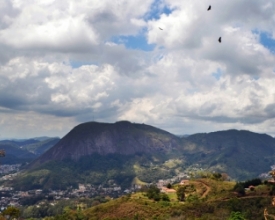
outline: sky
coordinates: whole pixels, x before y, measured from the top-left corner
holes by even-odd
[[[91,121],[114,123],[121,120],[148,124],[165,130],[174,134],[189,134],[231,129],[246,130],[275,136],[275,1],[261,0],[130,0],[0,0],[0,139],[9,138],[28,138],[42,136],[62,137],[78,124]],[[218,42],[218,37],[222,37],[222,43]],[[207,11],[209,4],[213,9]]]

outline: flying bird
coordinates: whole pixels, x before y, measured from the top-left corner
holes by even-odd
[[[210,4],[207,10],[209,10],[207,11],[211,10],[211,6]]]
[[[220,36],[218,40],[219,42],[220,44],[221,42],[221,38]]]
[[[164,30],[163,29],[159,27],[160,30]]]

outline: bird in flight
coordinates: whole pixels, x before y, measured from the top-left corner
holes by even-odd
[[[159,27],[160,30],[164,30],[163,29]]]
[[[218,40],[219,42],[220,44],[221,42],[221,38],[220,36]]]
[[[207,11],[211,10],[211,6],[210,4],[207,10],[209,10]]]

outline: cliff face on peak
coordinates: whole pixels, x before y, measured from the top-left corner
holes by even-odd
[[[102,155],[115,154],[130,155],[138,153],[152,153],[161,152],[166,153],[170,151],[177,150],[180,148],[180,138],[163,130],[144,124],[138,124],[124,121],[113,123],[107,123],[89,122],[81,124],[75,127],[54,146],[35,161],[33,162],[36,164],[40,164],[52,160],[57,160],[72,159],[76,161],[83,156],[91,155],[95,153]]]

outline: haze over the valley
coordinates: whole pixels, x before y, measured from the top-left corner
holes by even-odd
[[[112,123],[121,120],[148,124],[176,134],[188,134],[230,129],[243,129],[275,136],[275,2],[266,0],[214,0],[210,1],[188,0],[183,1],[175,0],[117,0],[113,1],[101,0],[94,1],[82,0],[43,0],[38,1],[26,0],[5,0],[0,2],[0,138],[24,138],[42,136],[57,136],[62,137],[78,124],[89,121],[108,122]],[[218,42],[218,37],[222,37],[222,43]],[[212,10],[206,11],[210,4]]]

